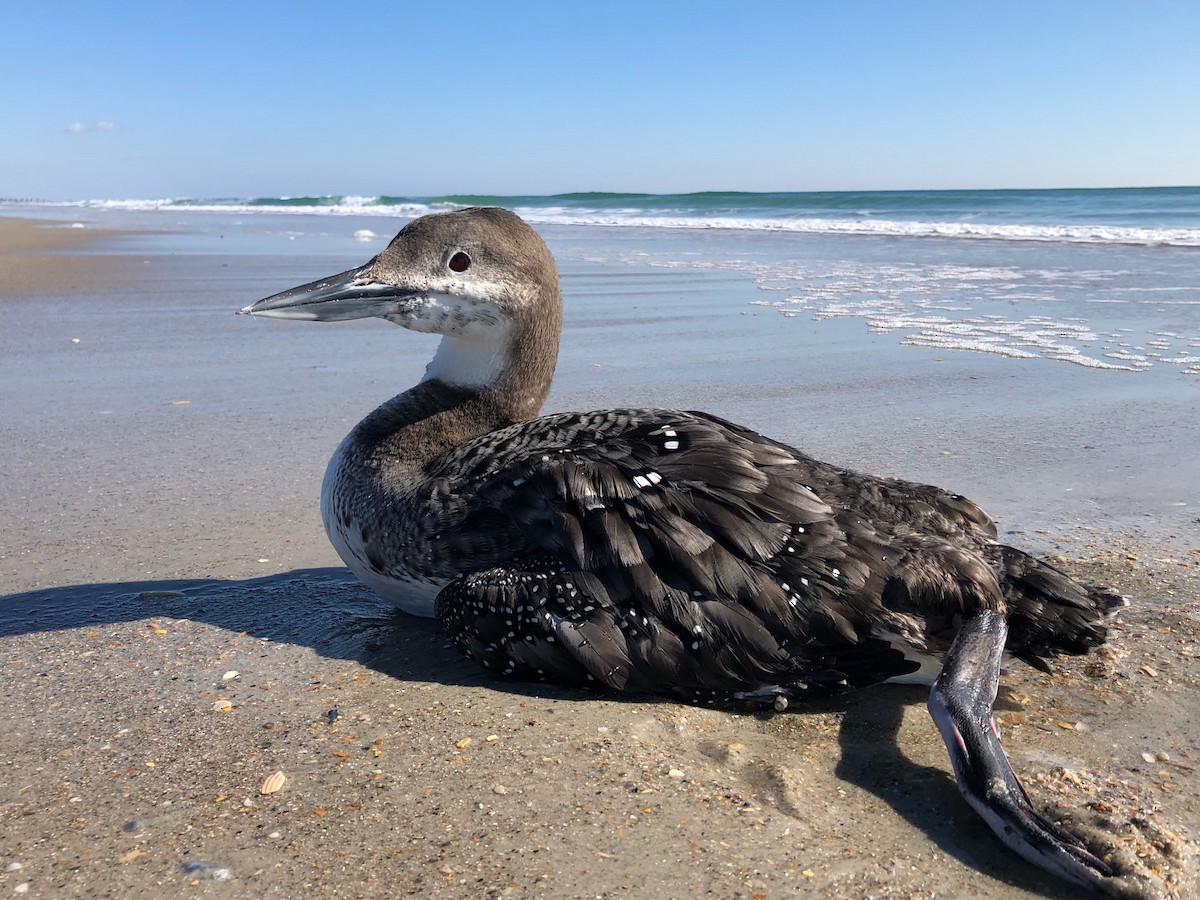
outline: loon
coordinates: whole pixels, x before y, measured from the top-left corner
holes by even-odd
[[[254,316],[329,322],[372,317],[443,337],[422,381],[363,418],[337,448],[323,481],[321,511],[328,536],[345,563],[364,583],[411,614],[436,617],[456,648],[497,675],[671,696],[687,702],[787,708],[788,701],[891,680],[932,684],[928,707],[948,749],[960,791],[1003,842],[1034,864],[1091,890],[1104,886],[1114,872],[1077,837],[1035,811],[1006,759],[992,712],[1005,653],[1045,671],[1056,652],[1080,654],[1105,642],[1107,622],[1125,599],[1109,589],[1082,586],[1051,565],[998,542],[994,522],[966,497],[934,487],[847,471],[708,413],[660,409],[617,409],[538,416],[554,374],[562,322],[562,300],[554,258],[538,234],[516,214],[500,208],[472,208],[414,218],[366,265],[267,297],[238,311]]]

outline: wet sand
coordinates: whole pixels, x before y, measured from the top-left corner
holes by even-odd
[[[67,224],[0,216],[0,296],[7,298],[39,296],[49,293],[68,293],[95,289],[113,270],[102,257],[79,257],[70,253],[88,246],[95,246],[121,233],[113,230],[96,228],[74,228]]]
[[[138,254],[117,235],[0,221],[0,301],[9,317],[0,364],[4,397],[0,659],[10,685],[0,745],[0,889],[34,897],[286,896],[373,897],[1061,897],[1077,895],[1005,851],[959,798],[920,688],[878,687],[784,714],[743,714],[494,681],[454,654],[430,622],[391,613],[342,570],[322,534],[314,498],[331,447],[364,411],[421,373],[432,343],[367,325],[312,333],[233,318],[234,308],[303,278],[252,259]],[[1103,516],[1039,532],[1038,501],[1019,497],[1021,542],[1056,556],[1077,576],[1115,584],[1133,600],[1103,654],[1062,661],[1052,678],[1014,664],[996,706],[1013,763],[1036,801],[1071,811],[1082,824],[1100,824],[1188,895],[1197,863],[1186,858],[1200,830],[1200,724],[1200,541],[1182,516],[1163,529],[1103,528]],[[625,383],[639,381],[586,318],[575,318],[551,409],[621,402]],[[899,474],[946,478],[965,493],[978,475],[985,494],[1000,497],[1022,462],[988,478],[943,452],[953,433],[893,459]],[[679,379],[658,402],[707,406],[762,428],[761,381],[738,380],[712,397]],[[847,447],[846,463],[877,468],[871,447],[842,440],[857,431],[849,413],[820,438]],[[1131,432],[1097,464],[1113,453],[1136,455],[1142,437]],[[1163,895],[1162,883],[1133,881],[1130,895]],[[287,777],[280,791],[260,794],[262,781],[277,770]]]

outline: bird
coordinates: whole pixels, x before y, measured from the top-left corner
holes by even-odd
[[[665,696],[693,704],[784,709],[793,701],[889,681],[931,685],[928,709],[945,742],[960,792],[1003,842],[1035,865],[1089,889],[1100,889],[1115,873],[1076,836],[1035,811],[1005,756],[992,710],[1006,655],[1045,671],[1058,653],[1082,654],[1104,643],[1110,618],[1127,601],[1111,588],[1081,585],[1052,564],[999,542],[994,521],[965,496],[932,486],[847,470],[706,412],[663,409],[610,409],[540,415],[554,375],[562,327],[562,296],[554,256],[534,229],[511,210],[476,206],[414,218],[367,264],[260,299],[237,312],[251,316],[328,322],[376,317],[416,331],[442,337],[421,381],[368,414],[336,448],[321,486],[321,515],[333,547],[359,580],[408,613],[436,617],[454,647],[497,676]]]

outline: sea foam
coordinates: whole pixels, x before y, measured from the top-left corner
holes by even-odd
[[[139,211],[176,211],[289,215],[414,217],[471,205],[499,205],[509,207],[535,225],[768,232],[803,234],[1161,246],[1200,247],[1200,191],[1188,189],[1068,191],[884,192],[869,193],[777,194],[710,193],[677,195],[575,194],[544,197],[518,196],[454,196],[430,198],[356,195],[265,197],[249,199],[211,199],[185,198],[73,201],[62,206]]]

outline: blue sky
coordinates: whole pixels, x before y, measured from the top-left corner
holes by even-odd
[[[1200,183],[1200,2],[854,2],[551,2],[169,3],[69,3],[42,1],[3,4],[0,23],[0,196],[50,199],[268,196],[314,194],[550,193],[568,191],[809,190],[1167,185]]]

